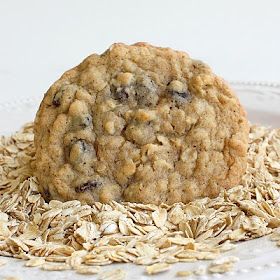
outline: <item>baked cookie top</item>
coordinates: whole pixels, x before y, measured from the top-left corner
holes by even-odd
[[[45,198],[64,200],[76,199],[90,204],[96,201],[122,200],[157,204],[161,203],[188,202],[198,197],[209,196],[216,196],[221,190],[238,184],[246,168],[246,157],[248,141],[248,125],[244,111],[235,95],[225,82],[214,74],[209,67],[200,61],[191,59],[185,52],[175,51],[169,48],[162,48],[143,43],[128,46],[120,42],[113,45],[101,55],[93,54],[76,67],[64,73],[62,77],[52,85],[45,95],[36,116],[35,124],[36,174]]]

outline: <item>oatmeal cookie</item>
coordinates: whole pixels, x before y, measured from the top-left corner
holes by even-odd
[[[198,197],[215,196],[222,190],[238,184],[246,168],[246,156],[248,141],[248,125],[245,113],[236,96],[224,81],[213,73],[209,67],[200,61],[191,59],[186,53],[166,48],[155,47],[145,43],[139,43],[130,46],[117,42],[101,55],[94,54],[88,57],[79,65],[63,74],[61,78],[52,85],[45,95],[36,116],[35,127],[36,167],[35,173],[40,183],[40,188],[46,199],[68,200],[75,199],[90,204],[95,201],[106,202],[112,200],[121,200],[157,204],[161,203],[188,202]]]

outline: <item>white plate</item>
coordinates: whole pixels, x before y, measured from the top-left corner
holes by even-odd
[[[237,263],[234,271],[220,275],[218,274],[188,277],[188,279],[198,279],[205,280],[210,279],[249,280],[247,279],[262,280],[264,279],[269,280],[280,279],[280,249],[266,237],[262,237],[251,241],[242,242],[238,244],[237,248],[224,255],[233,255],[239,257],[241,261]],[[241,102],[247,110],[249,118],[251,122],[275,127],[280,127],[280,85],[259,83],[246,83],[234,82],[232,85],[239,97]],[[35,98],[27,98],[13,102],[5,103],[0,103],[0,134],[9,134],[18,129],[25,123],[33,120],[41,98],[37,97]],[[0,269],[0,279],[5,276],[17,276],[21,279],[36,280],[52,279],[56,280],[77,279],[94,279],[97,277],[88,277],[76,274],[72,271],[54,272],[46,272],[42,271],[37,268],[27,268],[23,266],[21,261],[9,259],[9,263]],[[126,270],[128,274],[126,279],[132,280],[135,279],[180,279],[175,277],[176,270],[183,270],[194,269],[201,265],[205,266],[208,264],[204,261],[202,262],[179,264],[175,264],[170,271],[153,277],[145,275],[144,271],[144,267],[128,264],[112,265],[102,268],[106,271],[120,267]]]

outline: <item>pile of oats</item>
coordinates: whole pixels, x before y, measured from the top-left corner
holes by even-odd
[[[27,260],[26,266],[31,267],[39,266],[44,270],[61,270],[72,269],[81,274],[99,274],[99,279],[124,279],[126,273],[121,270],[113,270],[100,273],[100,266],[121,262],[145,265],[147,274],[155,274],[169,270],[172,264],[180,262],[194,262],[198,260],[214,260],[220,257],[220,253],[230,250],[235,247],[234,242],[259,237],[274,232],[271,238],[280,244],[280,231],[276,231],[280,224],[280,129],[270,129],[258,126],[252,126],[250,132],[250,146],[248,152],[248,167],[240,185],[222,193],[215,199],[203,198],[187,204],[177,203],[173,205],[146,205],[128,202],[124,203],[112,202],[106,205],[96,202],[93,206],[83,205],[78,201],[59,202],[54,200],[46,203],[37,190],[37,179],[31,175],[34,162],[33,126],[30,122],[21,131],[10,137],[2,137],[0,143],[0,255],[13,257]],[[232,258],[227,260],[217,260],[209,265],[208,272],[221,273],[231,270],[237,260]],[[198,271],[178,271],[177,276],[206,273],[204,267]]]

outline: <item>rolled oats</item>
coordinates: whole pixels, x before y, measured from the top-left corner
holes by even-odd
[[[193,271],[193,274],[201,276],[199,275],[205,275],[207,271],[207,268],[206,267],[201,265],[202,266],[200,266]]]
[[[186,271],[177,271],[176,274],[177,277],[185,277],[189,276],[193,274],[192,271],[184,270]]]
[[[25,266],[30,267],[35,267],[43,265],[45,263],[45,259],[43,258],[32,258],[26,262],[25,265]]]
[[[38,183],[36,178],[32,176],[32,166],[34,162],[33,127],[31,123],[11,137],[1,137],[0,142],[0,250],[2,256],[11,256],[27,260],[26,266],[39,266],[45,270],[56,270],[75,269],[78,274],[99,274],[100,279],[124,279],[125,272],[116,270],[99,273],[99,266],[124,262],[146,265],[147,273],[153,274],[168,270],[174,262],[194,262],[198,260],[218,260],[211,263],[208,269],[209,273],[222,273],[233,269],[236,259],[218,259],[221,253],[236,248],[233,242],[255,238],[272,233],[270,238],[280,247],[280,165],[280,129],[271,130],[263,127],[252,126],[250,133],[250,145],[248,151],[248,167],[241,184],[221,193],[219,197],[198,199],[188,204],[178,203],[171,205],[158,205],[111,201],[108,205],[97,202],[92,206],[83,205],[77,200],[64,202],[53,200],[48,203],[43,199],[37,188]],[[191,272],[195,274],[205,274],[207,269],[203,266]],[[188,275],[189,271],[177,272],[177,276]],[[0,265],[6,261],[1,259]]]
[[[150,275],[157,274],[168,270],[172,267],[169,264],[165,263],[158,263],[148,266],[146,266],[146,272]]]
[[[98,274],[100,270],[100,267],[98,266],[87,266],[83,265],[85,266],[78,266],[75,270],[77,273],[82,274],[92,275],[93,274]]]
[[[41,267],[43,270],[52,271],[58,271],[69,270],[71,267],[67,264],[58,264],[50,263],[46,263],[41,266]]]
[[[232,270],[234,266],[235,263],[239,261],[239,258],[232,256],[228,257],[226,257],[224,258],[218,259],[214,261],[209,265],[208,270],[211,273],[224,273]]]
[[[99,274],[98,277],[99,280],[121,280],[125,279],[126,275],[126,272],[124,270],[120,269],[116,269],[114,270],[106,271]]]
[[[0,266],[3,266],[7,264],[7,260],[4,260],[2,257],[0,260]]]

